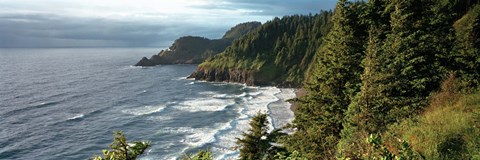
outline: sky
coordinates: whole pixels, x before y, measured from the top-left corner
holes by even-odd
[[[281,17],[285,15],[317,13],[321,10],[328,10],[333,9],[337,0],[0,0],[0,47],[139,47],[165,47],[171,45],[174,40],[182,36],[190,35],[195,36],[200,36],[212,39],[221,38],[226,31],[237,24],[250,21],[258,21],[263,23],[276,17]]]

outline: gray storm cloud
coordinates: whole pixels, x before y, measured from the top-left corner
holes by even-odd
[[[277,16],[296,14],[316,13],[321,10],[332,9],[336,1],[330,0],[321,1],[297,0],[282,1],[274,0],[255,1],[247,0],[206,1],[202,3],[181,6],[177,9],[171,8],[147,8],[137,7],[135,11],[130,11],[127,5],[108,9],[104,8],[93,10],[76,7],[74,0],[68,4],[58,3],[56,10],[50,5],[27,5],[29,1],[9,2],[0,0],[0,10],[0,34],[0,47],[150,47],[169,46],[177,37],[188,35],[196,35],[211,38],[219,38],[227,30],[235,24],[247,21],[265,21]],[[56,3],[54,0],[46,0],[50,3]],[[76,3],[81,4],[82,0]]]

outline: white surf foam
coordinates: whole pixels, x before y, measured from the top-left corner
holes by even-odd
[[[207,91],[198,93],[204,98],[190,99],[173,105],[174,108],[184,111],[194,112],[205,111],[219,111],[223,110],[229,105],[236,105],[235,112],[238,112],[239,116],[228,123],[215,124],[216,126],[201,128],[178,127],[172,128],[166,128],[160,132],[167,132],[182,133],[186,135],[179,143],[183,143],[189,146],[186,150],[193,148],[203,147],[206,144],[212,144],[208,147],[214,154],[216,159],[237,159],[239,155],[238,150],[233,149],[236,145],[236,138],[241,138],[242,133],[247,132],[250,126],[249,125],[250,119],[259,112],[268,113],[269,129],[271,131],[275,128],[281,127],[291,122],[293,118],[293,112],[291,112],[289,103],[284,101],[295,97],[294,89],[281,89],[274,87],[245,87],[248,92],[237,95],[233,94],[220,94],[216,92]],[[238,98],[242,98],[239,103],[234,100]]]
[[[177,133],[185,134],[185,136],[181,141],[180,139],[179,143],[183,143],[189,145],[187,146],[191,146],[188,148],[199,147],[206,145],[204,144],[215,142],[216,140],[215,136],[221,131],[230,128],[230,123],[223,123],[221,124],[217,124],[211,128],[209,127],[202,128],[180,127],[169,127],[162,129],[164,130],[159,131],[159,134],[172,133],[179,134]]]
[[[235,101],[232,99],[224,99],[204,98],[201,98],[197,99],[187,100],[183,102],[182,102],[177,105],[174,106],[174,108],[184,111],[192,112],[207,111],[219,111],[224,110],[227,106],[235,104]]]
[[[187,76],[183,77],[178,77],[171,80],[187,80]]]
[[[170,120],[174,119],[172,117],[161,115],[163,116],[151,116],[147,118],[150,120],[157,121],[161,121],[161,122]]]
[[[188,144],[189,146],[196,147],[202,146],[208,143],[214,142],[216,140],[214,136],[215,134],[218,130],[216,130],[209,128],[203,128],[199,129],[194,129],[197,131],[189,133],[185,138],[184,141],[184,143]]]
[[[209,91],[204,91],[203,92],[199,92],[197,93],[201,95],[210,96],[217,95],[218,93],[217,92]]]
[[[291,105],[287,100],[295,98],[295,90],[290,88],[291,89],[281,89],[281,92],[277,93],[275,96],[279,98],[279,101],[269,104],[269,109],[270,115],[272,118],[272,123],[274,126],[274,128],[279,128],[283,127],[292,122],[294,115],[293,111],[291,109]]]
[[[134,108],[130,109],[122,110],[123,113],[137,116],[146,115],[163,111],[166,107],[165,105],[149,106],[149,105],[147,106]]]
[[[127,67],[122,68],[125,69],[141,69],[146,68],[148,67],[139,66],[135,66],[131,65]]]
[[[253,90],[244,97],[245,103],[239,113],[243,113],[235,123],[235,128],[228,133],[222,135],[218,137],[218,146],[226,146],[224,147],[215,147],[211,149],[222,154],[215,158],[220,159],[237,159],[239,154],[237,151],[230,149],[231,147],[235,146],[236,138],[241,137],[241,134],[249,129],[249,122],[254,115],[259,111],[268,112],[269,116],[268,119],[270,123],[269,130],[271,131],[275,128],[279,128],[284,126],[292,121],[294,116],[290,108],[290,103],[286,102],[289,99],[295,98],[295,94],[294,89],[280,89],[273,87],[262,87],[256,88],[250,87],[248,88]]]
[[[254,94],[249,93],[248,95],[251,95],[252,98],[248,99],[247,97],[245,104],[245,109],[244,114],[249,115],[247,116],[252,117],[255,115],[259,112],[268,112],[268,106],[270,103],[280,100],[274,95],[280,92],[280,89],[273,87],[262,87],[258,89],[258,92],[254,92]]]
[[[277,88],[273,87],[247,87],[251,91],[238,96],[242,98],[242,103],[240,104],[238,109],[239,117],[230,123],[231,128],[224,131],[220,134],[216,136],[217,140],[213,143],[211,148],[212,152],[217,153],[215,159],[237,159],[239,154],[238,150],[233,150],[236,145],[236,138],[241,138],[242,133],[247,132],[250,127],[249,123],[252,117],[256,115],[259,112],[270,112],[268,105],[279,100],[275,95],[281,92],[281,90]],[[269,122],[270,120],[269,131],[273,130],[272,122],[274,117],[268,117]]]
[[[227,83],[222,83],[216,82],[212,82],[211,81],[212,85],[217,86],[225,86],[230,84]]]
[[[245,97],[247,94],[248,93],[244,92],[241,94],[217,94],[212,96],[213,98],[222,99],[232,99],[241,97]]]
[[[68,118],[68,120],[73,120],[81,118],[85,117],[84,116],[84,114],[80,114],[76,115],[72,117]]]

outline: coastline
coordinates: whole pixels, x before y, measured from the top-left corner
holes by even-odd
[[[237,83],[200,81],[200,83],[212,83],[215,85],[227,85],[231,84],[236,85],[241,85],[247,88],[248,92],[237,96],[237,98],[243,99],[243,101],[238,101],[240,109],[238,111],[241,116],[233,120],[227,125],[215,133],[212,138],[213,141],[205,143],[196,147],[187,149],[186,152],[194,152],[199,149],[209,149],[217,153],[214,159],[237,159],[240,153],[236,150],[232,150],[232,147],[235,147],[236,138],[240,138],[243,132],[247,132],[250,127],[249,123],[251,119],[256,113],[261,112],[267,113],[269,122],[268,127],[269,133],[275,129],[281,129],[291,123],[294,117],[294,113],[291,109],[292,105],[288,100],[296,97],[296,88],[283,88],[272,86],[249,86],[245,84]],[[290,133],[290,130],[285,130],[284,133]]]
[[[305,89],[303,88],[296,88],[294,89],[295,91],[295,97],[293,98],[299,98],[305,96],[307,94]],[[291,108],[290,108],[293,112],[297,112],[296,111],[298,108],[300,104],[298,103],[300,102],[290,102],[291,104]]]
[[[275,129],[279,129],[291,123],[294,117],[294,113],[292,109],[293,104],[287,101],[290,99],[296,98],[296,94],[295,94],[297,89],[291,88],[276,88],[280,90],[279,92],[274,95],[279,99],[277,101],[269,103],[267,107],[268,107],[268,111],[269,115],[271,118],[271,124],[274,130]]]

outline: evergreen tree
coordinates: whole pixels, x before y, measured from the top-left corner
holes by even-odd
[[[271,147],[270,143],[270,137],[268,133],[268,123],[267,114],[258,112],[252,119],[249,123],[250,127],[247,133],[243,133],[243,138],[237,138],[237,144],[240,151],[240,160],[257,160],[262,159],[267,156],[267,150]]]
[[[419,112],[426,103],[427,98],[431,92],[437,89],[441,80],[447,73],[440,63],[441,59],[449,53],[446,41],[440,40],[450,33],[438,34],[446,24],[442,24],[431,21],[429,17],[434,13],[432,9],[434,4],[428,0],[392,0],[389,5],[386,1],[370,1],[370,5],[379,7],[386,6],[385,12],[390,12],[390,27],[381,27],[389,24],[378,24],[378,18],[369,20],[374,21],[370,27],[369,34],[369,41],[367,46],[366,57],[363,63],[365,67],[362,77],[362,84],[361,91],[351,103],[344,123],[345,129],[342,134],[343,139],[339,146],[343,151],[339,156],[359,158],[369,146],[363,140],[370,134],[383,133],[389,124],[400,121]]]
[[[452,69],[458,74],[462,81],[462,87],[466,90],[471,90],[480,86],[480,5],[475,5],[472,10],[459,20],[455,23],[456,37],[456,44],[453,56],[455,61],[455,65]]]
[[[114,141],[109,146],[111,150],[103,150],[103,157],[101,156],[96,156],[92,159],[97,160],[134,160],[139,156],[144,153],[145,150],[150,146],[150,142],[144,142],[138,141],[130,142],[134,144],[129,144],[124,136],[123,132],[122,131],[118,131],[114,133]]]
[[[373,127],[377,125],[385,125],[375,120],[381,120],[381,117],[373,117],[383,115],[384,111],[383,104],[372,106],[371,102],[376,100],[382,102],[386,102],[380,100],[387,95],[382,95],[382,91],[387,86],[375,84],[388,80],[393,76],[392,73],[382,71],[385,69],[385,64],[393,63],[394,55],[384,54],[383,44],[390,29],[390,11],[385,9],[388,3],[386,0],[370,0],[367,4],[363,17],[366,24],[369,25],[368,38],[365,57],[362,62],[364,69],[361,79],[362,81],[361,90],[352,101],[347,110],[344,122],[343,121],[344,130],[342,130],[342,139],[338,145],[338,157],[355,157],[352,155],[358,155],[364,153],[368,145],[364,143],[364,139],[373,128],[369,128],[370,125],[375,124]]]
[[[213,160],[213,156],[212,152],[208,151],[200,150],[199,152],[194,155],[186,155],[181,159],[184,160]]]
[[[241,82],[247,78],[252,81],[245,82],[251,85],[276,85],[296,87],[302,84],[304,80],[305,74],[322,42],[322,37],[327,34],[331,25],[330,20],[332,13],[329,11],[323,11],[318,14],[312,15],[298,15],[286,16],[268,21],[256,30],[233,42],[231,46],[225,50],[225,52],[217,56],[211,58],[200,64],[196,72],[192,76],[198,79],[205,79],[219,81],[232,81]],[[234,70],[249,73],[249,75],[243,76],[232,75],[222,73],[227,70],[229,71]],[[212,72],[211,75],[222,75],[217,77],[205,74],[205,71]]]
[[[391,15],[391,34],[388,35],[384,45],[384,54],[393,57],[393,61],[388,61],[381,66],[385,68],[381,72],[385,74],[390,73],[393,75],[386,80],[372,85],[382,85],[387,87],[381,91],[385,94],[385,101],[390,104],[385,104],[381,107],[387,107],[386,111],[388,111],[384,120],[387,124],[398,121],[415,113],[425,105],[426,99],[429,95],[439,87],[441,81],[445,76],[446,72],[442,72],[442,68],[438,61],[438,54],[443,54],[435,45],[442,45],[434,43],[436,39],[446,37],[437,37],[434,32],[429,32],[434,28],[430,24],[430,18],[433,13],[430,9],[434,6],[431,0],[393,0],[391,5],[395,8]],[[383,126],[379,126],[380,131]]]
[[[335,147],[340,135],[342,128],[342,121],[351,97],[359,90],[360,76],[363,69],[360,65],[361,59],[363,59],[363,46],[365,34],[363,27],[359,20],[360,13],[363,3],[351,3],[345,0],[340,0],[336,6],[332,20],[333,27],[325,39],[322,47],[317,54],[316,65],[312,70],[313,73],[307,88],[307,96],[299,101],[303,102],[295,116],[295,126],[298,130],[288,141],[289,150],[296,150],[310,159],[316,159],[328,157],[332,157],[335,153]]]

